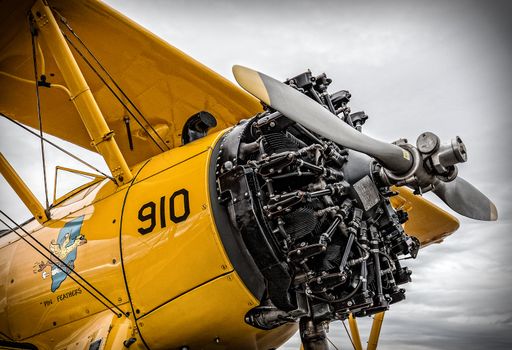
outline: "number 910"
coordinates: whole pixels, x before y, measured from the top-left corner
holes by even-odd
[[[138,212],[138,219],[143,223],[147,223],[145,227],[138,228],[138,232],[143,235],[150,233],[154,230],[157,224],[157,211],[161,229],[167,227],[167,214],[169,214],[169,219],[174,223],[178,223],[186,220],[190,213],[189,194],[186,189],[181,189],[174,192],[167,201],[165,196],[161,196],[158,208],[156,203],[152,201],[146,203],[142,205]],[[176,213],[177,206],[183,208],[183,213]],[[168,201],[168,212],[166,209]]]

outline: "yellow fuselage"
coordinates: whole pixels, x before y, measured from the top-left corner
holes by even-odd
[[[61,348],[85,348],[98,339],[109,348],[116,348],[132,336],[136,341],[131,348],[167,349],[187,346],[191,348],[270,348],[280,346],[295,330],[294,324],[269,331],[258,330],[244,322],[245,313],[260,303],[248,289],[233,266],[225,249],[212,212],[210,175],[212,152],[223,131],[156,156],[132,169],[135,178],[129,184],[119,187],[107,180],[94,183],[76,194],[55,204],[51,212],[51,220],[41,226],[34,220],[23,227],[26,231],[71,266],[84,278],[129,316],[118,317],[89,293],[87,284],[81,286],[63,273],[64,267],[48,260],[12,232],[0,239],[0,333],[13,340],[32,343],[40,349]]]

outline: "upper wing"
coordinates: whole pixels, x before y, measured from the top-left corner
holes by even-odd
[[[181,143],[181,131],[186,120],[192,115],[200,111],[208,111],[216,117],[218,130],[236,124],[238,120],[251,116],[262,109],[258,101],[230,82],[103,3],[95,1],[79,0],[49,0],[50,5],[67,20],[69,24],[130,99],[160,135],[164,142],[158,141],[163,149],[178,147]],[[34,0],[0,1],[0,71],[29,80],[34,80],[31,39],[27,14]],[[123,118],[131,115],[72,48],[73,53],[109,126],[115,133],[117,142],[129,165],[133,165],[161,152],[132,117],[130,124],[133,136],[134,150],[130,150]],[[43,127],[45,132],[91,150],[90,139],[72,103],[66,93],[60,89],[40,87]],[[0,112],[25,124],[37,128],[35,86],[0,73]],[[63,79],[43,40],[41,41],[48,82],[56,84],[64,84]],[[63,31],[92,62],[92,58],[62,24]],[[140,116],[123,96],[126,106],[147,127]],[[119,94],[115,86],[109,85]],[[101,71],[95,63],[94,68]]]
[[[408,214],[409,220],[404,224],[404,228],[407,234],[418,238],[422,248],[433,243],[439,243],[447,236],[456,231],[459,227],[459,221],[455,217],[424,198],[413,194],[412,191],[404,187],[396,187],[392,189],[399,193],[399,195],[391,197],[391,203],[395,208],[405,210]]]

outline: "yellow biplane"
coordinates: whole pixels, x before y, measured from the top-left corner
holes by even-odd
[[[418,195],[431,190],[457,213],[479,220],[497,220],[497,210],[490,200],[458,175],[456,164],[466,161],[466,149],[458,136],[444,145],[434,133],[424,132],[413,146],[403,139],[391,145],[368,137],[361,130],[367,117],[363,112],[351,113],[349,91],[327,92],[331,79],[306,71],[283,83],[241,65],[232,68],[239,88],[101,2],[82,0],[10,0],[0,2],[0,114],[21,127],[38,129],[44,161],[45,132],[102,155],[110,172],[81,173],[92,176],[92,181],[43,206],[4,157],[0,157],[0,171],[35,218],[19,225],[2,208],[0,222],[9,228],[0,233],[0,348],[22,349],[275,349],[299,330],[304,349],[327,349],[326,328],[330,321],[349,319],[355,349],[362,349],[355,318],[376,314],[368,348],[375,349],[384,312],[405,297],[401,285],[410,282],[410,271],[401,265],[404,258],[416,258],[419,248],[440,241],[460,227],[456,218]]]

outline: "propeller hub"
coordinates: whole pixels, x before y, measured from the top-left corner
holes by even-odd
[[[433,175],[441,176],[446,181],[453,180],[453,174],[456,174],[455,165],[467,161],[467,151],[465,145],[460,137],[457,136],[451,140],[451,142],[445,144],[441,144],[439,137],[431,132],[424,132],[418,138],[416,143],[418,151],[421,153],[428,171]]]

